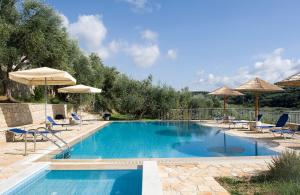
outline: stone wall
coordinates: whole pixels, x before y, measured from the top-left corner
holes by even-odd
[[[45,118],[45,112],[44,114],[45,105],[43,104],[37,104],[17,103],[4,103],[0,104],[0,128],[3,129],[3,128],[19,126],[31,124],[40,124],[44,122]],[[47,115],[50,116],[55,117],[55,115],[60,114],[64,116],[66,119],[67,113],[67,105],[63,104],[48,104],[47,107]]]

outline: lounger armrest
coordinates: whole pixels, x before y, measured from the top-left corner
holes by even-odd
[[[252,126],[255,128],[268,129],[270,129],[274,127],[275,126],[260,125],[262,126]]]
[[[293,130],[291,128],[287,127],[275,127],[275,126],[270,129],[272,130]]]

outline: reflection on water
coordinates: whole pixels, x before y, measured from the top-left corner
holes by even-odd
[[[262,144],[258,144],[252,140],[229,135],[222,130],[210,127],[206,127],[194,122],[170,121],[166,122],[122,122],[112,123],[94,134],[84,139],[72,147],[71,158],[76,159],[109,158],[163,158],[202,157],[225,156],[244,156],[267,155],[273,155],[277,153],[267,148]]]
[[[234,145],[233,144],[235,143],[231,143],[231,145],[227,144],[226,134],[225,132],[221,130],[217,130],[215,134],[212,136],[218,137],[223,135],[223,143],[221,147],[219,142],[214,143],[217,145],[209,147],[202,144],[205,144],[204,141],[189,141],[179,142],[172,145],[172,148],[182,153],[190,155],[196,156],[203,153],[205,149],[208,152],[212,153],[216,153],[217,156],[236,156],[241,155],[244,151],[245,153],[245,148],[240,146]],[[258,157],[258,145],[257,141],[254,141],[254,151],[253,155]]]
[[[155,133],[160,135],[167,136],[183,137],[200,136],[204,136],[208,134],[209,132],[210,131],[206,130],[199,131],[199,129],[183,129],[179,131],[177,130],[178,131],[174,130],[164,129],[162,130],[156,131]]]
[[[244,148],[235,146],[227,146],[225,147],[218,146],[214,147],[211,147],[207,149],[210,152],[215,152],[221,154],[223,154],[227,156],[232,155],[237,155],[244,152],[245,150]]]

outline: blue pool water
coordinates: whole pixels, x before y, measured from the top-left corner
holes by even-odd
[[[16,189],[9,193],[9,195],[65,195],[69,194],[76,195],[82,194],[89,195],[99,194],[104,195],[141,195],[142,187],[142,170],[95,170],[91,171],[81,170],[72,171],[66,170],[53,170],[49,171],[45,171],[27,182],[17,187]]]
[[[75,159],[117,158],[154,158],[199,157],[239,156],[252,156],[273,155],[278,154],[262,144],[252,140],[228,135],[222,130],[216,128],[206,127],[193,122],[114,122],[103,128],[87,138],[74,145],[71,149],[71,154],[70,158]],[[59,154],[56,158],[60,158]]]

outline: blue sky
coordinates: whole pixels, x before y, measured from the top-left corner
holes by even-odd
[[[114,66],[120,71],[137,79],[145,78],[152,73],[155,83],[165,83],[179,89],[187,86],[192,90],[210,90],[223,85],[234,87],[256,76],[260,77],[270,82],[274,82],[300,71],[300,1],[296,0],[213,0],[191,0],[185,1],[173,0],[89,0],[45,0],[46,3],[52,6],[60,13],[71,36],[79,41],[81,48],[88,53],[96,52],[102,57],[105,65]]]

